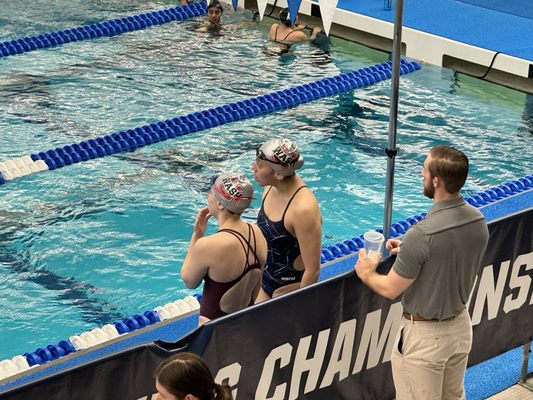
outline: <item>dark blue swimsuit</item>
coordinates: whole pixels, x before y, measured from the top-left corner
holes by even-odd
[[[290,199],[284,211],[280,221],[271,221],[264,212],[264,202],[271,189],[266,194],[257,217],[257,223],[263,234],[268,244],[268,248],[266,264],[264,270],[262,284],[263,289],[271,298],[273,293],[278,288],[296,282],[300,282],[303,275],[303,271],[295,270],[293,266],[295,260],[301,254],[297,239],[284,227],[284,217],[292,201],[298,192],[306,186],[300,186]]]

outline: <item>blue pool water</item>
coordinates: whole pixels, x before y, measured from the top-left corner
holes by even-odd
[[[3,314],[0,323],[4,345],[0,350],[0,360],[87,330],[191,294],[180,281],[179,268],[184,257],[197,209],[205,203],[207,182],[212,174],[225,170],[249,171],[258,144],[270,137],[284,135],[299,143],[306,162],[301,174],[317,195],[324,216],[323,243],[328,246],[382,225],[386,160],[382,153],[387,142],[389,82],[307,104],[294,109],[207,130],[126,153],[22,178],[0,186],[0,302]],[[116,37],[76,43],[0,60],[0,161],[271,92],[385,61],[388,55],[334,38],[329,55],[307,44],[297,48],[292,56],[280,58],[262,54],[269,22],[257,25],[235,15],[223,36],[215,37],[196,32],[197,21],[173,23]],[[427,65],[421,71],[402,77],[394,221],[426,210],[431,203],[421,196],[419,172],[426,150],[438,143],[457,145],[470,156],[473,170],[465,188],[467,195],[531,173],[532,166],[528,152],[533,133],[533,105],[526,95]],[[0,29],[0,41],[168,7],[168,3],[139,1],[92,2],[88,1],[50,2],[22,0],[6,6]],[[257,200],[245,217],[254,219],[260,204]]]

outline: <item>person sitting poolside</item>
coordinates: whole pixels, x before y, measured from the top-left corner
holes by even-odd
[[[202,31],[217,32],[221,29],[222,25],[221,20],[224,9],[223,5],[221,4],[219,0],[211,0],[208,6],[207,11],[207,21],[197,30]]]
[[[180,0],[180,4],[183,5],[187,5],[192,3],[194,1],[190,0]]]
[[[188,288],[197,288],[203,280],[204,285],[200,308],[200,324],[242,309],[253,304],[260,289],[262,273],[267,254],[267,244],[260,229],[254,224],[250,224],[241,220],[241,215],[250,205],[253,198],[253,187],[249,180],[243,175],[233,173],[220,175],[212,180],[208,196],[208,206],[200,210],[194,224],[194,229],[188,251],[181,270],[182,279]],[[219,230],[214,234],[204,237],[208,219],[212,216],[217,219]]]
[[[154,400],[233,400],[231,389],[227,384],[220,385],[215,382],[212,374],[204,360],[196,354],[186,352],[182,352],[170,357],[159,364],[154,374],[156,381],[156,387],[157,393]]]
[[[302,30],[306,28],[306,26],[302,24],[294,25],[292,24],[288,7],[279,12],[279,18],[280,24],[276,23],[271,26],[269,33],[269,38],[270,44],[274,44],[276,46],[267,45],[265,50],[268,54],[277,55],[285,54],[289,51],[292,44],[305,41],[314,41],[317,37],[318,33],[323,30],[319,27],[314,27],[310,36],[309,36]],[[295,20],[295,24],[298,22],[298,16]]]
[[[257,218],[258,224],[268,243],[268,256],[263,276],[262,287],[256,302],[263,301],[316,282],[320,272],[321,244],[321,227],[322,219],[318,203],[312,192],[295,172],[305,163],[297,146],[288,139],[273,139],[266,142],[257,149],[255,162],[251,165],[256,182],[265,188],[262,201],[262,205]]]

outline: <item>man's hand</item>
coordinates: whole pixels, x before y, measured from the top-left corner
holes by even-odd
[[[354,268],[356,273],[360,279],[364,282],[366,282],[366,277],[370,274],[375,272],[380,260],[382,256],[381,253],[372,252],[369,258],[364,248],[359,251],[358,260]]]
[[[395,239],[389,239],[386,244],[386,248],[390,253],[392,255],[397,255],[398,251],[399,252],[401,244],[401,240]]]
[[[203,237],[204,236],[207,225],[208,219],[212,216],[209,214],[209,210],[208,207],[206,207],[201,209],[198,213],[198,214],[194,223],[194,230],[193,235],[197,238]]]

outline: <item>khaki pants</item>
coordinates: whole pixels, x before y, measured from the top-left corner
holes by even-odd
[[[392,370],[396,393],[396,400],[412,400],[465,399],[464,386],[464,377],[468,356],[472,343],[472,327],[470,317],[466,309],[452,320],[440,322],[428,321],[413,321],[403,318],[400,326],[391,358]]]

